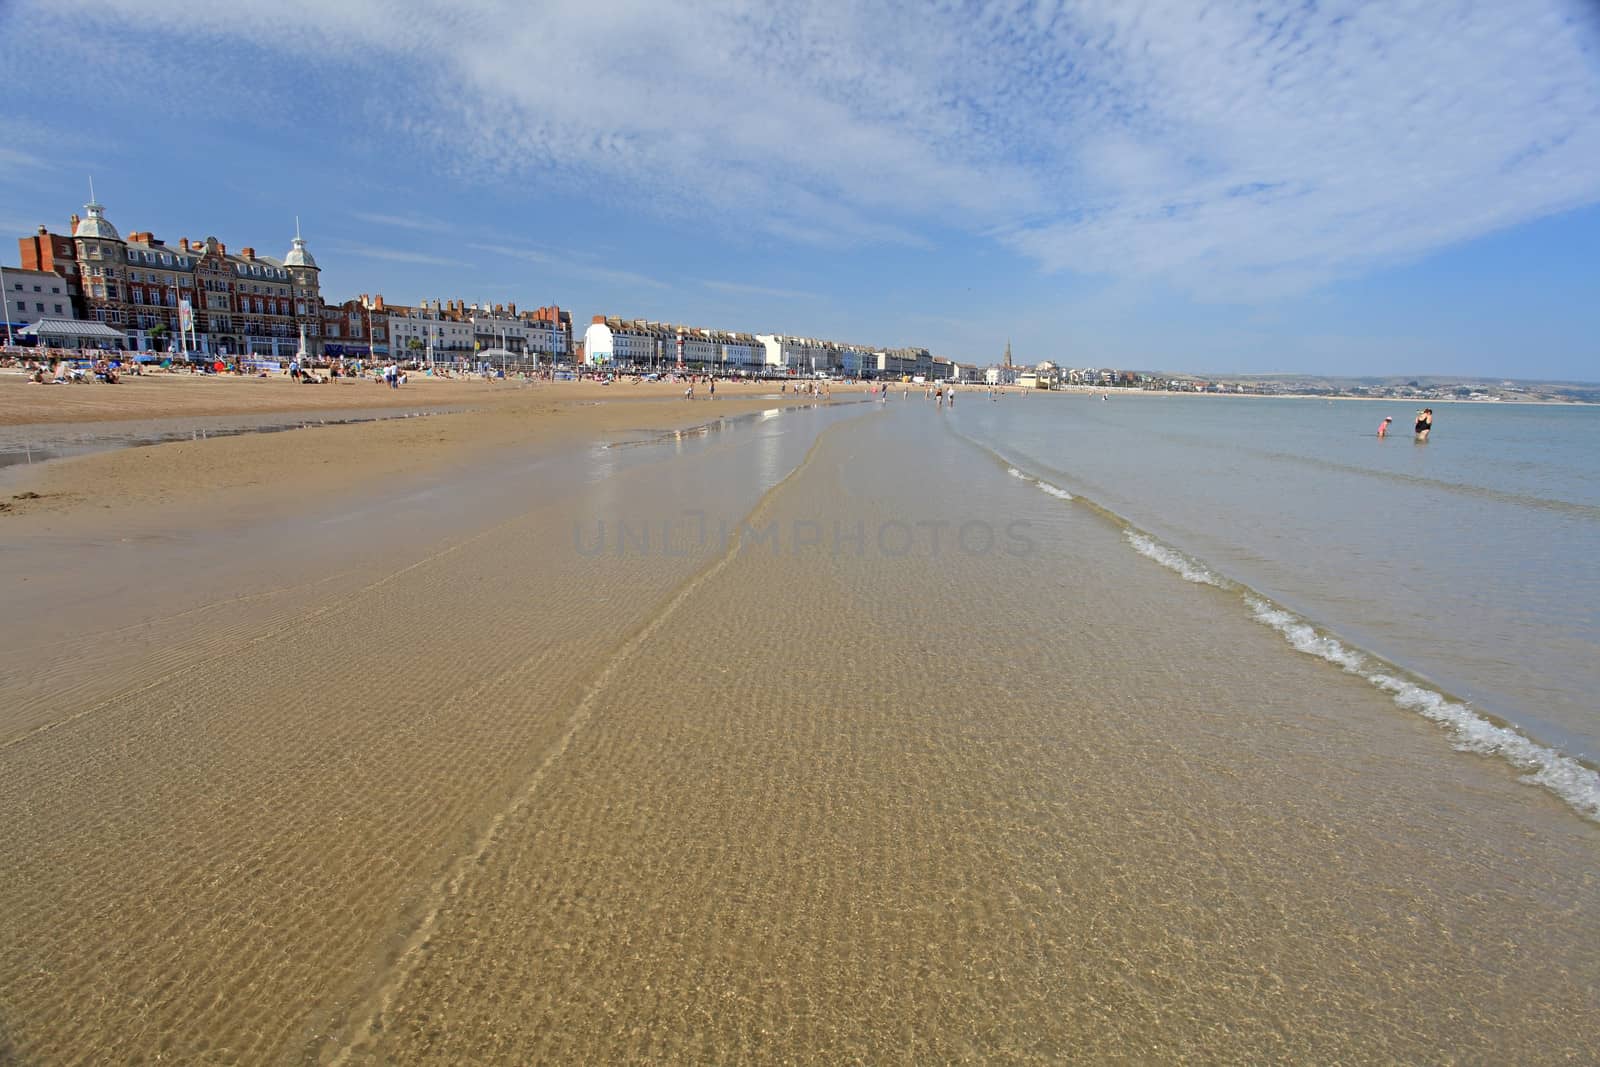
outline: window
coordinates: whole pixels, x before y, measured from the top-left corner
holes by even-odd
[[[63,314],[63,305],[59,304],[54,304],[54,314]]]
[[[59,286],[52,286],[52,294],[58,295],[62,292]]]
[[[36,293],[41,292],[42,290],[41,286],[37,285],[33,285],[33,291]]]

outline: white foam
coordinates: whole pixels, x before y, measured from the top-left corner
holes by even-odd
[[[1136,551],[1172,570],[1187,580],[1195,583],[1220,587],[1222,583],[1218,577],[1199,563],[1141,533],[1130,529],[1125,531],[1126,540]]]
[[[1570,757],[1530,739],[1508,727],[1495,724],[1468,708],[1416,683],[1390,675],[1368,657],[1319,632],[1297,616],[1256,596],[1245,598],[1256,619],[1280,632],[1296,650],[1322,658],[1364,679],[1391,696],[1395,703],[1446,727],[1457,750],[1501,757],[1523,773],[1521,781],[1549,789],[1585,817],[1600,822],[1600,774]]]
[[[1022,480],[1031,482],[1042,491],[1056,498],[1068,501],[1073,499],[1072,495],[1068,492],[1041,479],[1035,478],[1014,466],[1008,465],[1007,472],[1010,476]],[[1004,460],[1004,456],[999,457]]]

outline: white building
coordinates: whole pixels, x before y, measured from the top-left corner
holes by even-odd
[[[594,364],[618,364],[628,366],[655,365],[675,357],[672,351],[663,351],[666,335],[665,329],[640,321],[626,321],[614,317],[596,316],[585,332],[584,362]]]
[[[734,331],[700,331],[708,336],[715,346],[715,365],[717,370],[752,372],[758,371],[765,363],[765,346],[751,334]]]
[[[528,352],[529,333],[526,322],[500,305],[473,305],[466,307],[466,317],[471,326],[474,342],[480,350],[501,349],[516,353]]]
[[[11,267],[3,267],[4,318],[15,330],[46,317],[57,319],[77,319],[64,277],[53,272],[25,270]]]
[[[772,335],[755,335],[765,348],[765,364],[769,370],[781,370],[801,374],[810,374],[818,372],[833,372],[842,369],[842,356],[838,345],[816,339],[774,334]]]
[[[568,347],[568,332],[555,321],[532,318],[525,313],[522,320],[528,350],[542,358],[564,361],[570,354]]]
[[[596,316],[585,332],[585,362],[598,364],[611,363],[619,366],[673,368],[681,362],[687,370],[712,371],[755,370],[764,363],[764,348],[754,336],[744,333],[641,320],[624,320],[616,317]]]
[[[428,359],[451,362],[472,357],[474,338],[472,323],[444,317],[437,306],[425,304],[402,314],[390,314],[388,320],[392,350],[398,357]]]

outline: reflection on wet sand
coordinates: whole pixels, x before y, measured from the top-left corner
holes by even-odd
[[[1114,527],[1000,472],[917,407],[795,413],[712,437],[609,452],[614,470],[597,486],[575,461],[529,468],[517,485],[430,502],[435,531],[313,584],[264,585],[250,602],[149,603],[150,650],[84,699],[61,672],[10,674],[0,700],[74,713],[0,746],[0,1029],[25,1061],[276,1060],[366,1062],[899,1061],[1129,1059],[1590,1061],[1600,1054],[1600,935],[1592,827],[1494,762],[1456,755],[1361,682],[1299,654],[1204,589],[1127,551]],[[573,524],[598,519],[677,520],[688,508],[750,524],[1026,522],[1036,553],[880,551],[873,540],[685,553],[574,550]]]

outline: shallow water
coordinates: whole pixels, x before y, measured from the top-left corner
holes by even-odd
[[[1424,678],[1483,713],[1593,763],[1600,755],[1600,471],[1600,408],[1499,404],[1437,404],[1435,431],[1425,445],[1410,438],[1411,407],[1397,403],[1112,395],[1110,400],[1056,394],[966,404],[957,412],[959,429],[1029,471],[1108,509],[1212,572],[1250,587],[1309,621]],[[1385,414],[1396,417],[1394,436],[1377,440],[1374,429]]]
[[[138,419],[77,423],[43,423],[0,426],[0,469],[101,452],[187,440],[200,440],[254,433],[272,433],[297,429],[453,413],[464,409],[449,407],[405,411],[364,409],[330,410],[303,413],[283,412],[225,416],[200,416],[166,419]]]
[[[574,452],[517,452],[443,480],[388,484],[239,530],[184,524],[7,544],[0,569],[11,611],[0,619],[0,1049],[24,1061],[599,1062],[1216,1060],[1586,1062],[1600,1058],[1600,890],[1592,883],[1597,827],[1500,760],[1453,752],[1447,731],[1326,659],[1302,654],[1253,616],[1241,589],[1192,581],[1135,550],[1125,525],[960,437],[965,417],[899,398],[887,405],[788,410],[670,439],[647,431]]]
[[[1121,526],[1003,470],[950,432],[946,414],[907,403],[829,428],[801,467],[782,482],[643,629],[614,651],[553,756],[508,803],[465,877],[369,1006],[363,1055],[379,1060],[1057,1061],[1101,1058],[1330,1061],[1482,1058],[1526,1062],[1592,1057],[1600,904],[1590,879],[1595,828],[1499,762],[1453,753],[1442,733],[1360,679],[1292,649],[1249,615],[1235,591],[1192,585],[1127,549]]]

